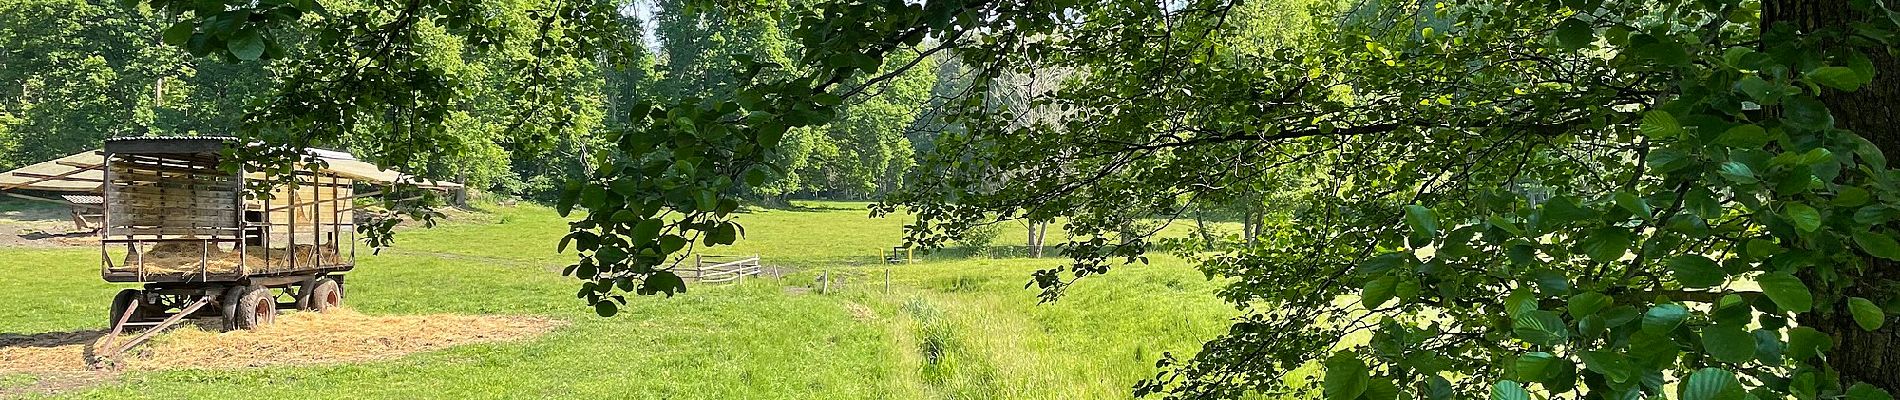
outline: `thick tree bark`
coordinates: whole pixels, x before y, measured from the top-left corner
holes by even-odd
[[[1880,330],[1869,332],[1854,324],[1842,301],[1834,309],[1803,315],[1799,322],[1832,335],[1836,345],[1829,355],[1829,362],[1842,376],[1844,383],[1865,382],[1893,391],[1900,391],[1900,318],[1889,318]],[[1821,97],[1836,119],[1836,126],[1851,131],[1870,140],[1891,160],[1900,160],[1900,61],[1883,49],[1867,49],[1877,73],[1871,84],[1855,92],[1828,92]],[[1763,25],[1794,24],[1805,33],[1824,28],[1846,29],[1854,21],[1868,18],[1866,14],[1853,11],[1848,0],[1764,0],[1763,5]],[[1855,285],[1847,289],[1848,295],[1883,301],[1900,292],[1900,263],[1869,257],[1867,271],[1844,271]]]

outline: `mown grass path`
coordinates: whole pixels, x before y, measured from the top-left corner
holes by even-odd
[[[883,265],[870,264],[881,250],[899,242],[902,220],[868,220],[860,203],[809,203],[801,211],[761,211],[742,217],[750,236],[721,254],[765,254],[766,263],[799,270],[783,279],[753,279],[739,286],[697,286],[684,296],[634,299],[616,318],[601,318],[571,296],[578,286],[557,272],[572,256],[552,252],[566,226],[546,208],[531,206],[490,207],[488,212],[432,229],[407,231],[398,236],[398,247],[376,255],[359,252],[359,269],[349,277],[348,306],[368,315],[457,313],[549,316],[571,322],[567,327],[530,341],[473,345],[361,364],[287,366],[225,370],[179,370],[127,373],[105,383],[60,392],[58,398],[575,398],[766,399],[1127,398],[1131,383],[1154,373],[1153,362],[1165,351],[1189,353],[1222,330],[1234,310],[1211,295],[1215,285],[1177,260],[1157,258],[1154,266],[1125,268],[1077,287],[1063,301],[1037,306],[1034,291],[1022,289],[1029,272],[1060,260],[988,259],[937,261],[892,267],[892,290],[882,289]],[[0,333],[29,334],[100,329],[114,286],[98,279],[96,248],[44,250],[0,249]],[[855,278],[825,294],[799,289],[826,271]],[[6,372],[0,365],[0,390],[43,378]]]

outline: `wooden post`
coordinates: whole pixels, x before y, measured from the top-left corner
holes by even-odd
[[[821,272],[821,294],[828,294],[829,282],[829,274],[828,270]]]

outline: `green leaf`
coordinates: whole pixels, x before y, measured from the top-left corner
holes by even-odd
[[[1688,309],[1678,304],[1671,303],[1654,306],[1642,315],[1642,331],[1658,334],[1664,334],[1676,329],[1688,317]]]
[[[1733,363],[1741,363],[1754,359],[1757,347],[1754,337],[1739,326],[1720,324],[1707,327],[1701,333],[1701,342],[1705,351],[1716,359],[1721,361]]]
[[[1361,262],[1353,272],[1365,275],[1372,275],[1382,273],[1389,270],[1409,263],[1413,256],[1410,252],[1390,252],[1369,258]]]
[[[1418,205],[1408,205],[1403,208],[1406,215],[1405,222],[1412,231],[1412,236],[1414,239],[1427,240],[1436,236],[1439,228],[1437,217],[1433,211],[1428,208]]]
[[[1555,372],[1551,367],[1557,362],[1558,358],[1548,352],[1533,352],[1519,356],[1514,363],[1517,379],[1526,382],[1536,382],[1544,380]]]
[[[1652,150],[1649,154],[1646,160],[1646,164],[1656,172],[1664,174],[1680,170],[1693,164],[1696,160],[1681,150],[1673,148],[1658,148]]]
[[[1568,326],[1555,312],[1538,310],[1523,313],[1514,319],[1515,325],[1513,331],[1517,337],[1528,342],[1548,346],[1552,346],[1563,343],[1569,338]]]
[[[257,60],[265,51],[265,43],[259,31],[253,28],[248,28],[240,30],[226,41],[227,50],[235,57],[240,60],[249,61]]]
[[[1715,368],[1705,368],[1690,375],[1680,386],[1680,398],[1684,400],[1742,400],[1746,394],[1737,377],[1731,372]]]
[[[1594,30],[1587,22],[1574,18],[1569,18],[1558,25],[1555,34],[1559,44],[1566,49],[1579,49],[1591,45],[1594,40]]]
[[[1490,392],[1489,400],[1530,400],[1530,395],[1518,382],[1507,380],[1503,380],[1493,385]]]
[[[1759,103],[1769,105],[1776,104],[1781,95],[1776,84],[1771,83],[1756,75],[1752,74],[1743,78],[1736,83],[1736,88],[1746,94],[1752,99]]]
[[[1603,227],[1593,231],[1578,243],[1580,248],[1591,260],[1599,262],[1609,262],[1617,260],[1626,255],[1633,239],[1631,232],[1627,229],[1618,227]]]
[[[1717,173],[1732,182],[1739,184],[1752,184],[1758,182],[1752,169],[1745,164],[1738,161],[1728,161],[1721,164],[1718,168]]]
[[[634,244],[638,246],[642,246],[657,239],[663,227],[663,222],[658,219],[646,219],[637,223],[633,228],[631,234],[631,239]]]
[[[1771,140],[1765,129],[1758,125],[1750,124],[1745,124],[1730,128],[1717,138],[1717,143],[1733,147],[1744,148],[1759,148],[1767,144]]]
[[[579,190],[579,206],[589,209],[591,211],[605,211],[600,209],[605,205],[607,190],[598,185],[592,184],[588,184]]]
[[[1820,332],[1812,327],[1801,326],[1788,329],[1788,336],[1786,353],[1792,361],[1802,361],[1816,356],[1832,348],[1833,340],[1829,335]]]
[[[1541,229],[1550,230],[1574,221],[1593,218],[1597,215],[1594,211],[1579,207],[1573,200],[1566,196],[1557,196],[1544,203],[1540,216]]]
[[[787,130],[786,125],[775,123],[767,123],[758,128],[756,139],[761,147],[769,149],[777,149],[783,138]]]
[[[1886,318],[1885,314],[1881,308],[1869,300],[1861,297],[1850,297],[1848,300],[1848,307],[1856,323],[1863,329],[1867,331],[1874,331],[1879,329],[1883,325]]]
[[[1673,257],[1667,263],[1675,279],[1685,287],[1690,288],[1705,288],[1721,285],[1727,281],[1727,275],[1716,261],[1701,255],[1690,254]]]
[[[1659,369],[1673,362],[1681,352],[1678,345],[1672,337],[1673,333],[1651,333],[1643,331],[1639,331],[1629,335],[1629,345],[1626,351],[1628,360],[1634,365],[1642,368],[1653,369]],[[1640,368],[1633,372],[1641,372]]]
[[[614,301],[603,299],[594,304],[597,314],[602,317],[611,317],[617,314],[618,310],[618,306]]]
[[[717,193],[709,189],[702,189],[696,193],[694,198],[696,210],[707,211],[712,211],[717,207],[718,201]]]
[[[560,216],[567,217],[570,213],[578,200],[583,189],[584,182],[577,179],[567,181],[563,187],[558,200],[556,209]]]
[[[1628,192],[1619,192],[1613,196],[1613,202],[1620,207],[1636,215],[1645,219],[1649,218],[1653,211],[1646,201],[1632,193]]]
[[[1797,313],[1804,313],[1811,310],[1813,301],[1812,295],[1807,286],[1797,278],[1789,274],[1777,272],[1765,274],[1757,278],[1758,283],[1766,295],[1782,310]]]
[[[1782,109],[1782,121],[1793,127],[1809,129],[1824,129],[1832,126],[1834,119],[1827,106],[1815,98],[1802,96],[1788,98],[1784,103]]]
[[[1813,232],[1819,229],[1822,222],[1822,217],[1816,209],[1805,204],[1799,203],[1788,203],[1786,207],[1787,216],[1801,232]]]
[[[754,166],[746,171],[744,178],[747,185],[753,187],[758,187],[764,184],[768,178],[765,168]]]
[[[1524,234],[1523,230],[1509,220],[1505,219],[1502,216],[1494,215],[1486,219],[1487,223],[1492,226],[1496,227],[1512,235],[1519,236],[1525,235]]]
[[[632,198],[639,195],[641,190],[637,178],[629,176],[623,176],[620,178],[616,179],[609,184],[610,190],[620,195],[625,198]]]
[[[707,245],[730,245],[737,241],[737,225],[730,222],[719,224],[716,228],[707,232],[705,241]]]
[[[1643,115],[1639,129],[1646,136],[1652,138],[1671,138],[1681,136],[1685,131],[1676,118],[1668,112],[1661,110],[1650,110]]]
[[[843,98],[834,93],[821,93],[813,95],[813,101],[821,105],[834,106],[839,105],[843,103]]]
[[[1591,315],[1611,305],[1613,301],[1609,296],[1594,292],[1585,292],[1571,297],[1567,303],[1567,311],[1573,318],[1580,318],[1584,316]]]
[[[1436,375],[1432,375],[1426,378],[1424,393],[1426,398],[1432,400],[1450,400],[1454,398],[1455,392],[1450,382],[1442,377]]]
[[[1339,352],[1325,362],[1326,370],[1323,385],[1325,398],[1329,400],[1353,400],[1361,396],[1367,389],[1370,379],[1367,366],[1350,352]]]
[[[610,245],[600,246],[594,254],[594,256],[602,266],[614,266],[618,265],[627,258],[627,252],[618,246]]]
[[[1851,239],[1864,251],[1870,255],[1891,260],[1900,260],[1900,244],[1889,235],[1866,231],[1854,231]]]
[[[1885,390],[1863,382],[1864,383],[1856,383],[1847,390],[1846,395],[1846,399],[1851,400],[1893,400],[1894,398],[1890,393]]]
[[[659,238],[658,241],[660,248],[661,255],[669,255],[685,247],[687,241],[683,237],[672,234],[668,234]]]
[[[1777,331],[1768,329],[1757,329],[1751,333],[1755,337],[1756,355],[1764,365],[1777,366],[1783,365],[1784,361],[1784,346],[1779,336]]]
[[[1585,369],[1597,373],[1614,382],[1628,382],[1634,375],[1634,367],[1623,354],[1607,351],[1585,351],[1577,355],[1585,363]]]
[[[164,30],[162,34],[163,42],[169,45],[176,46],[183,46],[190,40],[196,27],[195,20],[187,19],[176,23]]]
[[[639,293],[645,295],[649,295],[661,293],[666,293],[669,297],[677,293],[686,293],[686,288],[682,278],[669,271],[659,271],[647,276],[640,289]]]
[[[1656,41],[1638,45],[1631,50],[1631,54],[1644,59],[1652,60],[1664,65],[1679,65],[1687,63],[1689,58],[1687,51],[1681,44],[1666,38],[1652,38]]]
[[[1831,66],[1818,68],[1805,74],[1807,79],[1821,85],[1845,91],[1856,91],[1865,83],[1853,69],[1845,67]]]
[[[1549,370],[1549,375],[1543,382],[1544,388],[1553,393],[1559,393],[1568,392],[1574,388],[1578,380],[1577,373],[1577,366],[1572,362],[1567,359],[1558,359]]]
[[[1369,381],[1368,387],[1361,398],[1367,400],[1394,400],[1398,398],[1399,392],[1396,384],[1389,378],[1377,378]]]
[[[1515,318],[1520,316],[1528,312],[1537,310],[1537,301],[1534,296],[1533,292],[1526,288],[1520,288],[1511,292],[1503,299],[1507,313],[1510,317]]]
[[[1717,300],[1713,311],[1708,313],[1710,319],[1716,323],[1721,324],[1746,325],[1753,317],[1752,308],[1742,297],[1736,294],[1726,294]]]
[[[1367,309],[1374,309],[1390,300],[1394,295],[1397,282],[1397,277],[1389,275],[1385,275],[1367,282],[1362,297],[1362,305]]]

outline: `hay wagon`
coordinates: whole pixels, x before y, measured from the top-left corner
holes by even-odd
[[[165,327],[188,317],[220,317],[226,330],[248,329],[271,323],[280,308],[322,312],[342,304],[345,272],[353,269],[356,237],[352,179],[325,171],[300,169],[293,173],[296,184],[273,186],[266,197],[247,189],[247,178],[265,178],[260,172],[233,173],[220,169],[221,153],[236,142],[228,138],[173,137],[108,139],[103,150],[103,212],[100,248],[102,277],[109,282],[139,284],[118,292],[111,305],[111,327],[115,334],[126,329]]]

